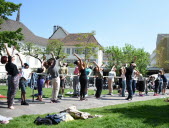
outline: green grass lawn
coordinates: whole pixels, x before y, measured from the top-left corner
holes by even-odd
[[[82,110],[82,111],[87,112],[88,112],[94,115],[95,114],[103,115],[103,117],[102,118],[98,118],[83,120],[76,120],[68,122],[61,122],[60,124],[56,125],[49,126],[43,125],[38,126],[33,123],[37,116],[44,117],[47,115],[24,115],[20,117],[17,117],[10,121],[10,123],[6,125],[0,125],[0,127],[5,128],[37,128],[35,127],[42,128],[50,127],[57,128],[168,128],[169,126],[169,102],[164,102],[164,99],[154,99],[156,100],[143,101],[124,104],[109,106],[99,108]]]
[[[52,90],[52,88],[43,88],[44,98],[51,98]],[[27,99],[32,99],[33,90],[31,88],[27,87],[26,90],[26,95]],[[6,97],[7,93],[7,86],[0,85],[0,93],[1,95],[5,95]],[[65,89],[65,93],[64,96],[66,97],[73,96],[70,94],[65,94],[68,92],[73,92],[73,89]],[[94,90],[89,88],[88,91],[88,95],[94,95],[95,93],[95,91]],[[16,94],[15,99],[21,98],[21,92],[19,89]],[[103,89],[102,94],[107,94],[108,92],[108,90],[104,90]],[[39,92],[36,90],[34,90],[34,94],[36,94]],[[117,94],[117,90],[113,90],[115,91],[112,93]]]

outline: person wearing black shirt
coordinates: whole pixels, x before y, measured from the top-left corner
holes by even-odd
[[[164,72],[162,69],[160,72],[162,80],[163,80],[162,93],[162,95],[166,95],[166,91],[167,81],[166,75],[165,77]]]
[[[45,77],[44,70],[45,72],[45,67],[43,66],[46,58],[45,56],[44,60],[42,60],[41,66],[42,67],[37,69],[38,77],[37,83],[38,89],[38,98],[36,100],[42,101],[42,97],[43,93],[42,89],[45,82]]]
[[[126,75],[126,81],[128,93],[128,98],[127,96],[126,100],[132,100],[133,95],[132,88],[132,76],[133,70],[136,65],[135,63],[131,63],[129,67],[126,68],[126,72],[125,77]]]
[[[8,56],[7,64],[6,62],[5,68],[9,75],[11,75],[11,88],[9,93],[8,102],[8,108],[10,109],[14,109],[13,103],[15,95],[17,91],[19,84],[19,75],[18,75],[19,73],[16,65],[14,63],[13,65],[14,57],[12,57],[8,50],[7,45],[8,44],[5,44],[5,48]]]

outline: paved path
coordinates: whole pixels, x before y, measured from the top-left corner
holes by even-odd
[[[45,114],[49,113],[58,112],[64,110],[69,107],[73,105],[77,107],[77,109],[84,109],[101,107],[110,105],[114,105],[118,104],[134,102],[138,101],[142,101],[154,99],[159,98],[163,98],[167,97],[163,95],[156,96],[153,96],[153,93],[149,93],[149,96],[140,97],[135,95],[132,101],[125,100],[125,97],[119,97],[117,94],[113,96],[105,95],[99,100],[97,99],[93,96],[88,97],[88,100],[86,101],[80,101],[79,98],[66,97],[60,100],[62,102],[58,103],[50,103],[50,99],[44,99],[45,104],[40,104],[40,102],[31,102],[31,99],[30,102],[29,100],[30,104],[29,106],[22,106],[20,105],[20,101],[16,100],[15,99],[16,104],[13,106],[15,106],[15,110],[11,110],[7,108],[6,100],[0,100],[0,115],[8,117],[17,117],[22,115],[41,114]]]

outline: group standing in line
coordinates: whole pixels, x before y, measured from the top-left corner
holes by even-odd
[[[43,93],[42,88],[45,82],[48,88],[49,86],[49,79],[47,74],[49,74],[51,78],[52,84],[52,94],[51,103],[57,103],[61,102],[57,99],[63,97],[65,85],[65,79],[68,75],[68,71],[67,64],[60,61],[60,67],[59,72],[56,65],[57,61],[55,56],[51,51],[52,58],[46,61],[45,56],[41,63],[41,67],[37,69],[38,78],[37,80],[38,92],[38,96],[37,100],[43,101],[42,97]],[[13,62],[15,58],[12,54],[10,54],[7,46],[5,43],[5,47],[8,57],[1,57],[1,63],[6,64],[5,67],[8,74],[8,91],[7,98],[8,108],[14,109],[13,103],[15,95],[19,86],[21,90],[21,105],[30,105],[26,101],[26,87],[30,78],[32,74],[28,64],[23,62],[19,54],[15,54],[18,56],[21,63],[21,69],[19,73],[17,67]],[[126,100],[132,100],[136,87],[139,91],[139,96],[143,96],[143,93],[145,89],[146,80],[138,70],[136,70],[136,65],[133,61],[128,68],[125,63],[120,69],[120,74],[119,81],[120,89],[119,94],[123,97],[127,96],[125,93],[127,89],[128,95]],[[87,65],[77,54],[73,55],[78,58],[74,63],[76,66],[74,71],[73,84],[73,91],[74,89],[73,95],[76,97],[80,96],[80,100],[83,101],[87,100],[86,97],[88,93],[89,79],[90,74],[91,76],[92,68]],[[103,87],[103,70],[101,66],[100,66],[94,61],[95,68],[93,70],[93,74],[95,78],[95,82],[96,90],[95,97],[100,100]],[[165,94],[167,82],[166,78],[163,71],[160,71],[157,79],[152,82],[155,86],[154,92],[154,96],[155,96],[162,91],[162,94]],[[113,86],[115,81],[116,75],[116,69],[115,64],[111,69],[107,76],[108,82],[108,95],[113,95]],[[15,47],[13,50],[14,51]]]

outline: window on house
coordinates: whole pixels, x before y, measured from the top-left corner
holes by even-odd
[[[67,52],[65,53],[70,54],[70,48],[67,48]]]
[[[42,48],[44,52],[46,49],[46,48]]]
[[[75,52],[75,48],[72,48],[72,54],[76,53]]]
[[[74,51],[77,55],[78,53],[78,51],[76,47]]]

